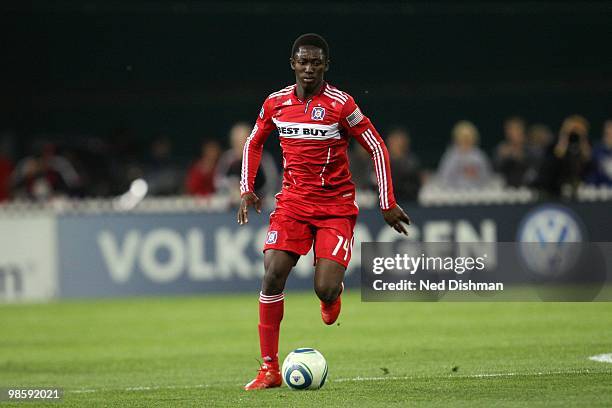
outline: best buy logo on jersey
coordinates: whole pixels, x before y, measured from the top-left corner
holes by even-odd
[[[278,127],[279,134],[284,135],[302,135],[321,136],[325,137],[329,130],[318,129],[316,128],[308,128],[286,127]]]

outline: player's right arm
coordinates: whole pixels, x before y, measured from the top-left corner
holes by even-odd
[[[244,146],[243,151],[240,186],[241,194],[241,201],[237,216],[237,220],[240,225],[248,223],[248,207],[253,206],[259,214],[261,211],[261,201],[254,192],[254,183],[261,159],[264,144],[267,138],[274,127],[272,119],[272,108],[269,97],[263,105],[255,125]]]

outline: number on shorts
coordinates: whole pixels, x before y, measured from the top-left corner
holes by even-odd
[[[341,248],[344,250],[345,254],[343,259],[346,260],[351,249],[354,241],[354,237],[349,240],[342,236],[338,235],[337,234],[338,242],[332,253],[333,256],[336,256]]]

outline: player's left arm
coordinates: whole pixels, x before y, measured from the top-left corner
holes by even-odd
[[[344,105],[341,115],[340,121],[340,125],[353,137],[369,152],[373,162],[379,191],[379,202],[382,213],[386,223],[400,233],[408,234],[406,228],[402,223],[410,224],[410,218],[397,203],[394,196],[392,179],[388,152],[384,142],[368,117],[363,114],[355,102],[353,98],[349,96],[348,100]]]

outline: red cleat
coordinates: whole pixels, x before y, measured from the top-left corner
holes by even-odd
[[[256,390],[279,387],[282,385],[282,379],[278,364],[279,363],[272,364],[268,364],[264,363],[259,370],[257,376],[252,381],[245,385],[244,389],[248,391],[251,390]]]
[[[341,310],[341,296],[344,289],[344,285],[342,282],[342,287],[341,291],[336,300],[331,303],[320,302],[321,306],[321,315],[323,322],[327,325],[331,325],[336,322]]]

